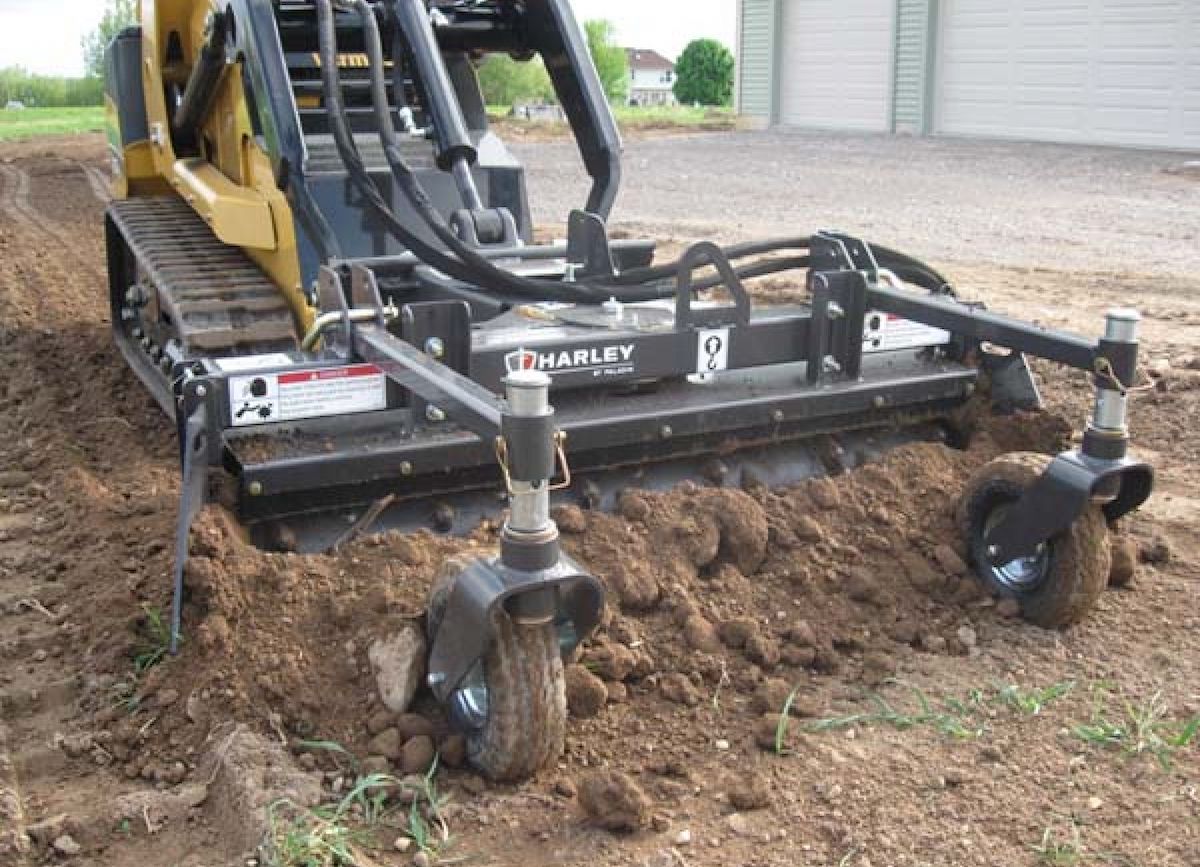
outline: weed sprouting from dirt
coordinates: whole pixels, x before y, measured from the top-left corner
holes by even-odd
[[[1000,703],[1025,715],[1037,716],[1049,705],[1069,694],[1075,687],[1074,681],[1065,681],[1040,689],[1024,690],[1015,684],[997,685],[996,700]]]
[[[268,833],[263,846],[263,860],[266,867],[373,867],[376,863],[366,853],[379,847],[378,833],[386,829],[403,834],[421,851],[438,861],[453,842],[443,811],[449,798],[439,792],[436,784],[437,762],[418,780],[381,774],[359,775],[353,787],[337,802],[313,808],[301,807],[288,800],[276,801],[267,810]],[[299,744],[307,749],[326,752],[357,768],[361,765],[355,756],[339,744],[329,741],[304,741]]]
[[[948,737],[958,740],[974,740],[984,736],[991,707],[1001,706],[1026,716],[1037,716],[1048,706],[1069,694],[1076,685],[1070,681],[1060,682],[1044,688],[1025,689],[1015,684],[997,684],[990,690],[975,688],[968,691],[965,697],[947,696],[934,700],[920,688],[891,680],[890,685],[905,687],[910,690],[915,700],[915,707],[902,708],[878,694],[868,696],[875,708],[869,711],[815,720],[807,724],[806,730],[817,733],[837,730],[860,725],[887,725],[902,731],[927,726]],[[781,735],[786,733],[786,715],[780,722]],[[777,737],[777,752],[782,741]]]
[[[975,739],[981,736],[984,730],[982,724],[971,719],[975,707],[969,697],[967,701],[943,699],[937,707],[926,693],[917,687],[909,686],[917,702],[917,707],[910,711],[899,709],[879,694],[871,694],[870,699],[875,706],[874,710],[865,712],[816,720],[807,725],[806,729],[811,732],[828,732],[859,725],[883,724],[902,731],[922,726],[931,726],[944,735],[957,739]]]
[[[1106,748],[1117,749],[1130,758],[1148,754],[1154,756],[1164,770],[1169,770],[1175,753],[1200,741],[1200,715],[1186,721],[1174,720],[1170,717],[1170,710],[1160,689],[1143,701],[1121,700],[1118,708],[1113,708],[1111,690],[1105,683],[1094,687],[1095,701],[1089,722],[1077,725],[1072,730],[1076,737],[1090,744]]]
[[[133,662],[135,672],[139,676],[160,663],[167,655],[170,645],[170,629],[159,609],[148,605],[143,605],[144,618],[140,632],[140,642],[135,651]]]
[[[1039,842],[1030,846],[1037,856],[1038,863],[1050,867],[1071,867],[1080,863],[1083,856],[1083,846],[1078,828],[1072,824],[1070,836],[1063,838],[1054,828],[1046,828]]]

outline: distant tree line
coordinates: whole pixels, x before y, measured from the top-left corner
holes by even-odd
[[[95,106],[103,104],[104,84],[102,79],[93,77],[73,78],[32,74],[19,66],[0,69],[0,109],[12,102],[19,102],[28,107],[56,107]]]

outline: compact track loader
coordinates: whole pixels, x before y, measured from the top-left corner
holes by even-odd
[[[179,430],[183,479],[177,538],[172,636],[179,637],[189,525],[205,501],[231,508],[257,546],[285,550],[325,550],[352,527],[464,529],[507,508],[498,556],[461,565],[434,588],[429,611],[429,686],[467,736],[471,762],[494,778],[521,778],[558,757],[566,724],[561,660],[596,628],[604,602],[602,584],[562,553],[551,500],[604,509],[625,486],[668,486],[690,475],[715,484],[782,484],[860,461],[890,444],[937,435],[971,399],[1017,409],[1038,405],[1025,354],[1093,372],[1097,402],[1080,449],[1051,458],[1005,457],[979,473],[962,499],[961,519],[977,572],[996,592],[1017,597],[1030,620],[1052,627],[1080,618],[1107,580],[1106,526],[1149,497],[1153,471],[1127,456],[1126,393],[1137,369],[1137,313],[1113,310],[1099,341],[1046,330],[961,302],[943,276],[908,256],[833,230],[727,247],[699,242],[675,261],[656,263],[652,241],[610,240],[605,227],[621,181],[619,135],[568,0],[141,0],[140,25],[122,32],[108,52],[109,131],[118,193],[106,223],[113,330],[119,349]],[[488,52],[543,59],[592,183],[586,201],[567,217],[564,243],[534,244],[523,169],[489,127],[474,66]],[[807,304],[755,306],[745,283],[788,270],[807,272]]]

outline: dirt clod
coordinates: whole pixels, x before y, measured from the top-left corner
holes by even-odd
[[[1112,559],[1109,577],[1109,585],[1115,587],[1130,587],[1136,579],[1138,555],[1136,543],[1131,539],[1125,536],[1117,536],[1112,538],[1111,547]]]
[[[728,789],[728,796],[731,806],[740,811],[751,811],[765,808],[770,804],[772,796],[771,786],[765,775],[753,772],[734,779]]]
[[[604,709],[608,699],[608,691],[603,681],[581,664],[571,664],[565,670],[565,678],[568,709],[572,716],[583,719],[594,717]]]
[[[653,805],[650,799],[629,775],[616,771],[602,771],[590,775],[581,782],[578,788],[579,803],[589,821],[603,829],[619,832],[634,832],[648,827]]]
[[[691,649],[703,652],[712,653],[718,652],[721,648],[721,641],[716,629],[707,619],[700,615],[692,615],[685,620],[683,632],[685,641]]]
[[[745,647],[752,637],[760,636],[760,627],[756,620],[746,617],[738,617],[721,622],[718,628],[719,637],[724,644],[733,649],[740,649]]]
[[[400,766],[403,774],[425,774],[433,764],[436,754],[434,743],[431,737],[423,735],[411,739],[404,744],[400,759]]]

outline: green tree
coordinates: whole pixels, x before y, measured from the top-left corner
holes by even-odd
[[[98,26],[83,38],[81,43],[87,74],[92,77],[102,78],[104,74],[104,54],[111,40],[124,28],[136,22],[136,0],[107,0],[105,12]]]
[[[616,44],[614,24],[606,20],[590,20],[584,24],[590,52],[604,90],[610,102],[624,102],[629,89],[629,72],[628,61],[625,49]]]
[[[476,72],[486,105],[497,106],[510,106],[521,101],[552,100],[555,95],[554,89],[543,63],[538,57],[526,62],[516,60],[505,54],[491,54],[481,63]]]
[[[729,105],[732,101],[734,77],[734,59],[730,51],[714,39],[699,39],[693,41],[685,48],[676,65],[676,82],[673,90],[680,103],[719,106]]]

